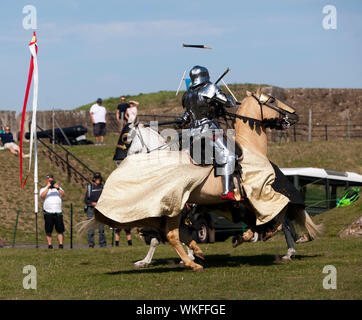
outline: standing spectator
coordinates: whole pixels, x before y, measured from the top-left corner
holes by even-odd
[[[47,185],[40,190],[40,198],[44,200],[43,205],[43,211],[45,224],[45,228],[46,236],[48,244],[48,249],[53,249],[52,242],[52,233],[54,226],[58,235],[59,249],[63,249],[63,239],[64,227],[62,211],[62,199],[65,195],[64,191],[54,179],[53,175],[46,175],[46,181]]]
[[[90,114],[93,127],[94,136],[96,137],[96,145],[99,145],[99,136],[100,138],[100,145],[104,145],[104,137],[106,133],[106,109],[102,104],[102,99],[98,98],[97,103],[93,105],[90,109]]]
[[[118,122],[119,126],[119,131],[122,131],[123,127],[126,123],[125,114],[126,110],[131,106],[126,102],[126,99],[123,95],[120,99],[120,102],[122,102],[118,105],[117,110],[116,118]]]
[[[0,139],[2,142],[4,146],[4,148],[9,150],[12,154],[16,155],[20,154],[20,149],[18,145],[14,143],[13,135],[10,131],[10,127],[8,126],[6,126],[4,131],[6,132],[4,133],[0,133]],[[31,155],[27,154],[25,155],[24,153],[22,154],[23,158],[26,158],[30,156]]]
[[[131,236],[130,229],[126,229],[128,228],[124,229],[126,234],[126,238],[129,246],[132,246],[132,240]],[[115,229],[115,246],[119,247],[120,233],[121,229]]]
[[[84,201],[86,205],[85,210],[87,214],[87,218],[90,219],[94,217],[94,209],[101,194],[103,189],[102,178],[101,174],[98,172],[96,172],[92,180],[93,183],[88,185]],[[106,247],[106,239],[104,231],[104,226],[105,225],[101,224],[98,229],[99,235],[99,243],[100,247]],[[94,248],[95,244],[94,239],[94,230],[88,230],[88,243],[90,248]]]
[[[131,124],[133,124],[136,120],[138,112],[137,108],[139,104],[137,101],[130,101],[129,103],[130,107],[126,110],[125,117],[126,118],[128,123]]]

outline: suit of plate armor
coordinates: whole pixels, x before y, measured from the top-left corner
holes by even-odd
[[[214,133],[216,129],[220,129],[218,122],[214,119],[217,109],[225,107],[233,107],[236,105],[233,98],[224,94],[217,85],[210,82],[208,70],[204,67],[196,66],[190,70],[190,77],[192,81],[190,88],[185,93],[182,99],[183,106],[186,110],[184,114],[176,120],[182,121],[183,124],[189,124],[189,133],[194,139],[198,136],[203,135],[209,131]],[[232,191],[232,175],[234,171],[237,157],[233,151],[228,148],[226,140],[222,134],[213,134],[212,138],[207,141],[211,144],[215,151],[215,176],[222,176],[223,182],[223,189],[222,198],[236,200]]]

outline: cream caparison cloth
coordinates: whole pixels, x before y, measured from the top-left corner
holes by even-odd
[[[258,225],[266,223],[273,219],[288,203],[289,199],[282,194],[275,191],[272,187],[272,185],[275,180],[275,172],[268,159],[264,156],[256,152],[252,152],[246,148],[242,146],[243,154],[243,158],[241,162],[242,172],[242,185],[249,201],[253,207],[257,219],[256,224]]]
[[[141,153],[127,156],[120,166],[111,173],[106,182],[102,193],[96,207],[105,216],[120,223],[125,223],[152,217],[156,217],[167,216],[172,217],[178,215],[185,205],[191,192],[206,179],[212,170],[212,166],[203,167],[193,164],[187,152],[160,150],[149,153]]]
[[[188,199],[191,192],[205,180],[213,170],[213,166],[198,166],[193,163],[187,152],[161,150],[156,152],[129,155],[118,168],[114,170],[107,180],[100,198],[96,207],[102,214],[111,219],[120,223],[126,223],[147,218],[166,216],[173,217],[180,213]],[[271,186],[275,178],[275,173],[267,158],[243,148],[242,172],[242,184],[248,198],[255,211],[258,225],[266,223],[275,217],[289,202],[288,198],[274,190]]]

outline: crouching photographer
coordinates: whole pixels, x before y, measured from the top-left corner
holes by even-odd
[[[54,226],[58,236],[59,249],[63,249],[63,239],[64,227],[62,211],[62,197],[64,197],[65,193],[64,191],[54,179],[53,175],[46,175],[46,181],[47,185],[40,190],[40,198],[44,200],[43,205],[43,210],[45,225],[45,231],[49,249],[53,249],[52,242],[52,233]]]
[[[96,172],[93,177],[92,181],[93,183],[88,185],[87,188],[86,194],[84,199],[85,205],[84,211],[87,213],[87,218],[90,219],[94,217],[94,209],[100,197],[103,190],[102,177],[100,173]],[[98,227],[99,237],[99,247],[106,247],[106,239],[104,231],[104,226],[103,224]],[[88,230],[88,244],[90,248],[94,248],[95,244],[94,239],[95,230]]]

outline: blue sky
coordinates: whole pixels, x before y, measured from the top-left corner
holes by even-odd
[[[207,66],[214,80],[229,66],[231,71],[224,80],[229,83],[266,83],[283,87],[362,88],[362,1],[310,0],[197,1],[171,0],[105,0],[101,1],[85,0],[2,0],[0,4],[0,72],[0,110],[21,110],[25,89],[30,56],[28,45],[32,32],[23,28],[22,21],[25,16],[22,12],[24,5],[33,4],[37,9],[39,81],[39,109],[50,109],[53,105],[59,109],[69,109],[93,101],[97,98],[152,92],[162,90],[176,90],[183,71],[197,64]],[[323,7],[329,4],[337,7],[337,30],[326,30],[322,28]],[[213,50],[188,49],[182,48],[182,43],[208,44]]]

